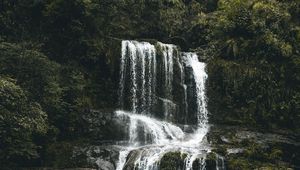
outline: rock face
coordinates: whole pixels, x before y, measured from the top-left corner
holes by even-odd
[[[166,170],[170,169],[179,170],[184,169],[184,165],[185,161],[184,161],[187,155],[186,154],[182,154],[179,152],[170,152],[166,154],[165,154],[162,158],[160,162],[160,169],[162,170]]]
[[[85,131],[83,132],[90,140],[97,141],[105,141],[110,142],[124,139],[125,137],[124,125],[119,123],[119,118],[118,120],[115,116],[115,112],[112,110],[87,110],[83,113],[82,117],[83,125],[86,126],[81,128]]]
[[[81,147],[83,148],[78,147],[74,148],[73,155],[74,158],[86,158],[87,164],[90,167],[95,167],[99,170],[115,170],[116,168],[116,162],[117,164],[120,148],[117,147],[112,145],[103,145],[101,146],[97,146]]]
[[[288,131],[270,132],[258,132],[257,129],[251,129],[243,127],[237,126],[225,126],[217,125],[213,126],[208,134],[208,139],[212,146],[214,151],[225,158],[225,166],[229,169],[244,169],[267,168],[281,168],[285,169],[290,168],[294,168],[296,169],[300,167],[299,162],[300,144],[298,140],[299,138],[299,134],[294,134]]]
[[[127,158],[126,164],[125,164],[123,169],[126,170],[130,170],[134,169],[135,165],[135,162],[137,158],[138,158],[142,151],[143,150],[135,150],[131,152],[130,153]]]

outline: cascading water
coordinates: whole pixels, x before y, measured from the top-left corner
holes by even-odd
[[[207,75],[205,71],[206,64],[201,62],[199,62],[198,57],[196,53],[182,53],[183,59],[186,66],[187,67],[191,67],[193,71],[194,80],[196,85],[196,90],[197,108],[196,115],[197,113],[197,118],[198,128],[195,133],[194,132],[193,138],[189,143],[197,147],[198,142],[203,140],[203,138],[206,134],[208,130],[208,119],[207,114],[208,114],[206,101],[205,88],[205,82],[207,78]],[[193,153],[195,154],[192,154],[186,158],[186,169],[192,169],[192,165],[194,161],[198,158],[196,154],[198,153]],[[200,158],[202,167],[205,167],[204,162],[204,158]]]
[[[206,98],[205,91],[205,82],[207,78],[207,75],[205,71],[206,64],[201,62],[199,62],[198,57],[196,53],[182,53],[184,62],[186,65],[186,67],[191,67],[193,71],[194,78],[196,86],[197,109],[197,118],[199,127],[205,128],[206,125],[207,127],[208,119],[208,115]]]
[[[174,54],[173,54],[176,49],[176,46],[169,44],[164,44],[159,42],[158,44],[160,47],[162,51],[164,76],[164,87],[163,85],[165,95],[168,99],[172,100],[173,81],[173,72],[174,58]]]
[[[161,86],[164,98],[161,98],[161,100],[163,104],[163,111],[166,119],[170,118],[171,115],[170,115],[173,110],[174,112],[174,103],[172,102],[173,98],[172,92],[173,94],[173,89],[174,63],[175,57],[174,53],[177,51],[177,47],[175,45],[169,44],[164,44],[159,42],[157,43],[162,52],[162,77],[162,86]]]
[[[226,168],[225,167],[224,158],[221,156],[217,154],[216,155],[216,170],[225,170]]]
[[[158,43],[162,54],[162,63],[157,62],[157,51],[154,45],[145,42],[129,41],[122,41],[122,51],[120,71],[120,76],[119,99],[121,109],[131,110],[130,112],[120,111],[116,111],[116,116],[123,120],[124,124],[128,124],[128,145],[124,146],[119,155],[119,161],[117,165],[117,170],[128,169],[131,165],[130,169],[147,170],[159,170],[160,160],[166,153],[177,151],[186,154],[183,169],[189,170],[193,168],[193,162],[197,160],[200,169],[205,169],[205,157],[209,148],[204,138],[208,130],[207,112],[205,90],[205,83],[207,76],[205,69],[205,63],[199,62],[198,57],[195,53],[184,53],[179,57],[174,55],[174,51],[177,47],[173,45]],[[168,113],[173,110],[169,108],[176,108],[177,103],[173,103],[173,89],[174,70],[175,64],[178,64],[180,69],[180,79],[183,89],[184,107],[187,112],[188,105],[186,91],[187,87],[184,81],[184,67],[188,67],[192,69],[195,87],[196,108],[197,126],[193,133],[188,133],[182,130],[182,126],[167,121]],[[166,109],[163,116],[163,120],[155,119],[152,114],[148,114],[156,107],[155,99],[162,100],[164,104],[161,109]],[[163,88],[164,94],[157,94],[156,88],[156,82],[163,82],[159,88]],[[157,75],[159,68],[161,76]]]
[[[127,107],[134,112],[140,112],[149,111],[153,101],[153,94],[155,93],[156,75],[156,51],[154,46],[149,43],[145,42],[140,43],[136,41],[122,41],[122,52],[120,66],[120,73],[119,96],[119,104],[121,108]],[[131,101],[128,106],[124,106],[124,101],[128,101],[127,100]],[[125,96],[124,92],[129,89],[129,94]],[[127,85],[128,89],[125,89]],[[127,96],[129,98],[123,98]]]

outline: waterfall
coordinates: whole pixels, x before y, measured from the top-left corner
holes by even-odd
[[[216,154],[216,170],[226,170],[224,161],[224,157],[220,156],[221,155]]]
[[[139,112],[150,111],[151,106],[153,101],[153,94],[155,93],[156,75],[156,50],[154,46],[149,43],[145,42],[129,41],[122,41],[122,48],[120,64],[120,73],[119,96],[119,104],[121,108],[127,108],[124,105],[124,101],[130,100],[128,108],[134,112]],[[125,85],[129,86],[129,94],[126,95],[124,94],[126,90]]]
[[[166,119],[170,119],[170,117],[174,107],[174,105],[172,105],[173,95],[173,81],[174,71],[174,67],[175,57],[175,52],[177,51],[177,47],[175,45],[169,44],[165,44],[158,42],[157,44],[159,47],[162,53],[162,79],[163,84],[161,87],[163,90],[163,97],[165,98],[161,98],[161,100],[163,103],[163,111]]]
[[[205,88],[205,84],[207,77],[206,70],[205,72],[206,65],[205,63],[199,62],[197,53],[182,53],[183,59],[186,66],[187,67],[191,67],[193,71],[193,75],[196,86],[197,111],[196,112],[197,116],[198,128],[194,135],[193,139],[189,142],[194,145],[197,146],[198,141],[202,141],[208,130],[207,123],[208,123],[208,119],[207,114],[208,114],[206,101]],[[186,161],[186,168],[187,170],[192,169],[192,165],[193,163],[197,158],[198,157],[194,154],[186,158],[185,163]],[[204,158],[201,158],[201,165],[205,166],[203,162]]]
[[[164,44],[159,42],[158,44],[160,47],[162,51],[164,76],[164,88],[165,96],[171,100],[172,100],[173,80],[173,74],[174,56],[174,51],[177,49],[176,46],[175,46],[171,44]]]
[[[187,67],[191,67],[193,71],[194,79],[196,84],[196,88],[197,108],[197,115],[198,125],[201,127],[205,128],[206,125],[207,127],[208,119],[208,115],[206,98],[205,91],[205,83],[208,76],[207,75],[205,71],[206,64],[201,62],[199,62],[198,57],[196,53],[183,53],[182,52],[184,61]]]
[[[129,118],[130,122],[130,131],[129,136],[130,140],[130,144],[137,145],[136,141],[137,142],[141,142],[144,144],[155,144],[159,145],[166,144],[173,140],[181,140],[184,136],[184,132],[178,127],[177,126],[167,122],[154,119],[147,116],[138,114],[134,114],[129,112],[120,111],[116,111],[117,116],[121,116]],[[145,134],[143,135],[138,135],[140,134]]]
[[[184,94],[183,101],[183,108],[182,110],[184,114],[185,112],[185,116],[184,123],[187,124],[187,116],[188,110],[187,95],[187,85],[185,83],[185,76],[184,69],[181,58],[177,58],[177,62],[180,70],[180,85],[182,86],[183,90],[183,96]]]
[[[177,53],[177,48],[175,45],[159,43],[155,45],[146,42],[128,41],[122,41],[122,49],[120,63],[119,105],[120,109],[131,110],[125,111],[120,110],[116,111],[116,116],[126,125],[128,125],[128,142],[124,149],[120,151],[119,157],[119,161],[117,165],[117,170],[121,170],[126,167],[130,167],[139,170],[159,170],[160,160],[166,153],[177,151],[186,154],[183,169],[188,170],[193,169],[193,163],[197,160],[199,169],[204,169],[206,154],[209,147],[204,138],[208,130],[207,106],[205,92],[205,84],[207,77],[205,70],[206,64],[198,61],[198,56],[194,53]],[[196,91],[194,95],[196,108],[195,113],[195,118],[197,118],[197,127],[192,134],[184,131],[181,125],[176,124],[169,121],[170,114],[174,113],[178,105],[187,115],[189,105],[187,98],[187,90],[191,90]],[[192,72],[194,86],[187,86],[184,77],[186,68],[190,68]],[[174,87],[177,76],[179,76],[181,91],[177,91]],[[163,115],[152,114],[154,109],[163,110]],[[163,102],[160,108],[156,100]],[[179,100],[177,96],[181,96],[183,99]],[[180,70],[176,72],[175,68]],[[183,101],[179,104],[178,101]]]

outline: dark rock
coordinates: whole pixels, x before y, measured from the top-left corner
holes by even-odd
[[[97,167],[97,169],[102,170],[114,170],[116,167],[118,160],[120,148],[118,146],[108,145],[105,145],[101,146],[95,146],[81,147],[77,147],[74,149],[73,156],[74,158],[79,157],[85,156],[88,164],[87,166]]]
[[[215,169],[216,165],[216,160],[217,158],[215,153],[211,152],[209,153],[208,153],[205,161],[206,163],[206,169],[212,170]]]
[[[226,152],[228,153],[226,154],[237,154],[245,152],[244,151],[244,149],[240,148],[228,148]]]
[[[231,143],[229,139],[228,140],[225,136],[221,136],[221,140],[226,143]]]
[[[275,166],[286,168],[295,168],[299,167],[299,163],[300,143],[295,139],[297,139],[296,135],[291,134],[291,132],[260,132],[255,129],[251,129],[239,126],[234,126],[216,125],[211,127],[210,131],[207,136],[208,140],[213,148],[213,151],[220,154],[225,155],[226,162],[228,162],[228,168],[233,169],[252,169],[259,168],[263,165],[269,164],[271,167]]]
[[[162,158],[160,162],[160,170],[179,170],[184,169],[184,161],[186,157],[186,155],[179,152],[167,152]]]
[[[134,150],[130,152],[126,160],[126,162],[123,169],[126,170],[134,170],[135,162],[139,155],[141,154],[142,150],[136,149],[138,150]]]
[[[187,124],[197,124],[197,116],[196,118],[197,113],[197,109],[196,86],[193,75],[193,71],[191,67],[186,67],[185,65],[185,82],[187,86],[187,94],[188,112],[186,118]]]
[[[110,110],[87,110],[83,113],[82,117],[83,125],[82,129],[84,130],[84,134],[85,134],[91,139],[94,141],[110,141],[121,140],[125,138],[125,133],[123,125],[118,122],[119,121],[116,117],[114,111],[109,109]]]

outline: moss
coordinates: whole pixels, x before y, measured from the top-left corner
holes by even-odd
[[[277,160],[281,158],[283,154],[282,150],[275,148],[273,149],[272,149],[270,154],[269,155],[269,159],[273,160]]]
[[[215,153],[211,152],[207,155],[206,160],[216,160],[217,158]]]
[[[241,170],[250,170],[251,168],[251,164],[248,160],[240,158],[236,158],[238,159],[232,159],[228,160],[228,169]]]
[[[250,158],[254,160],[256,160],[268,162],[277,162],[274,160],[281,160],[282,158],[283,153],[281,149],[277,148],[267,148],[259,144],[253,142],[247,146],[245,151],[244,156]]]
[[[184,165],[184,161],[187,155],[188,154],[183,154],[179,152],[168,152],[170,153],[166,153],[162,158],[160,162],[160,169],[163,170],[172,170],[183,169]]]
[[[216,153],[211,152],[209,153],[208,154],[205,161],[206,163],[206,168],[209,169],[214,169],[216,167],[216,163],[217,157]]]
[[[201,160],[197,158],[198,159],[194,160],[194,162],[192,164],[193,170],[195,170],[202,169]]]
[[[273,169],[280,170],[292,170],[292,168],[290,168],[282,166],[267,164],[266,165],[262,165],[261,167],[255,169],[258,170],[275,170]]]
[[[272,170],[276,169],[281,170],[289,170],[291,169],[288,164],[282,163],[271,164],[273,163],[267,163],[263,161],[255,161],[248,159],[244,157],[240,157],[238,158],[232,158],[228,160],[228,169],[241,170],[248,170],[252,169],[259,170]]]
[[[216,153],[221,153],[219,154],[225,155],[227,152],[227,147],[223,145],[222,146],[222,147],[216,149]]]

